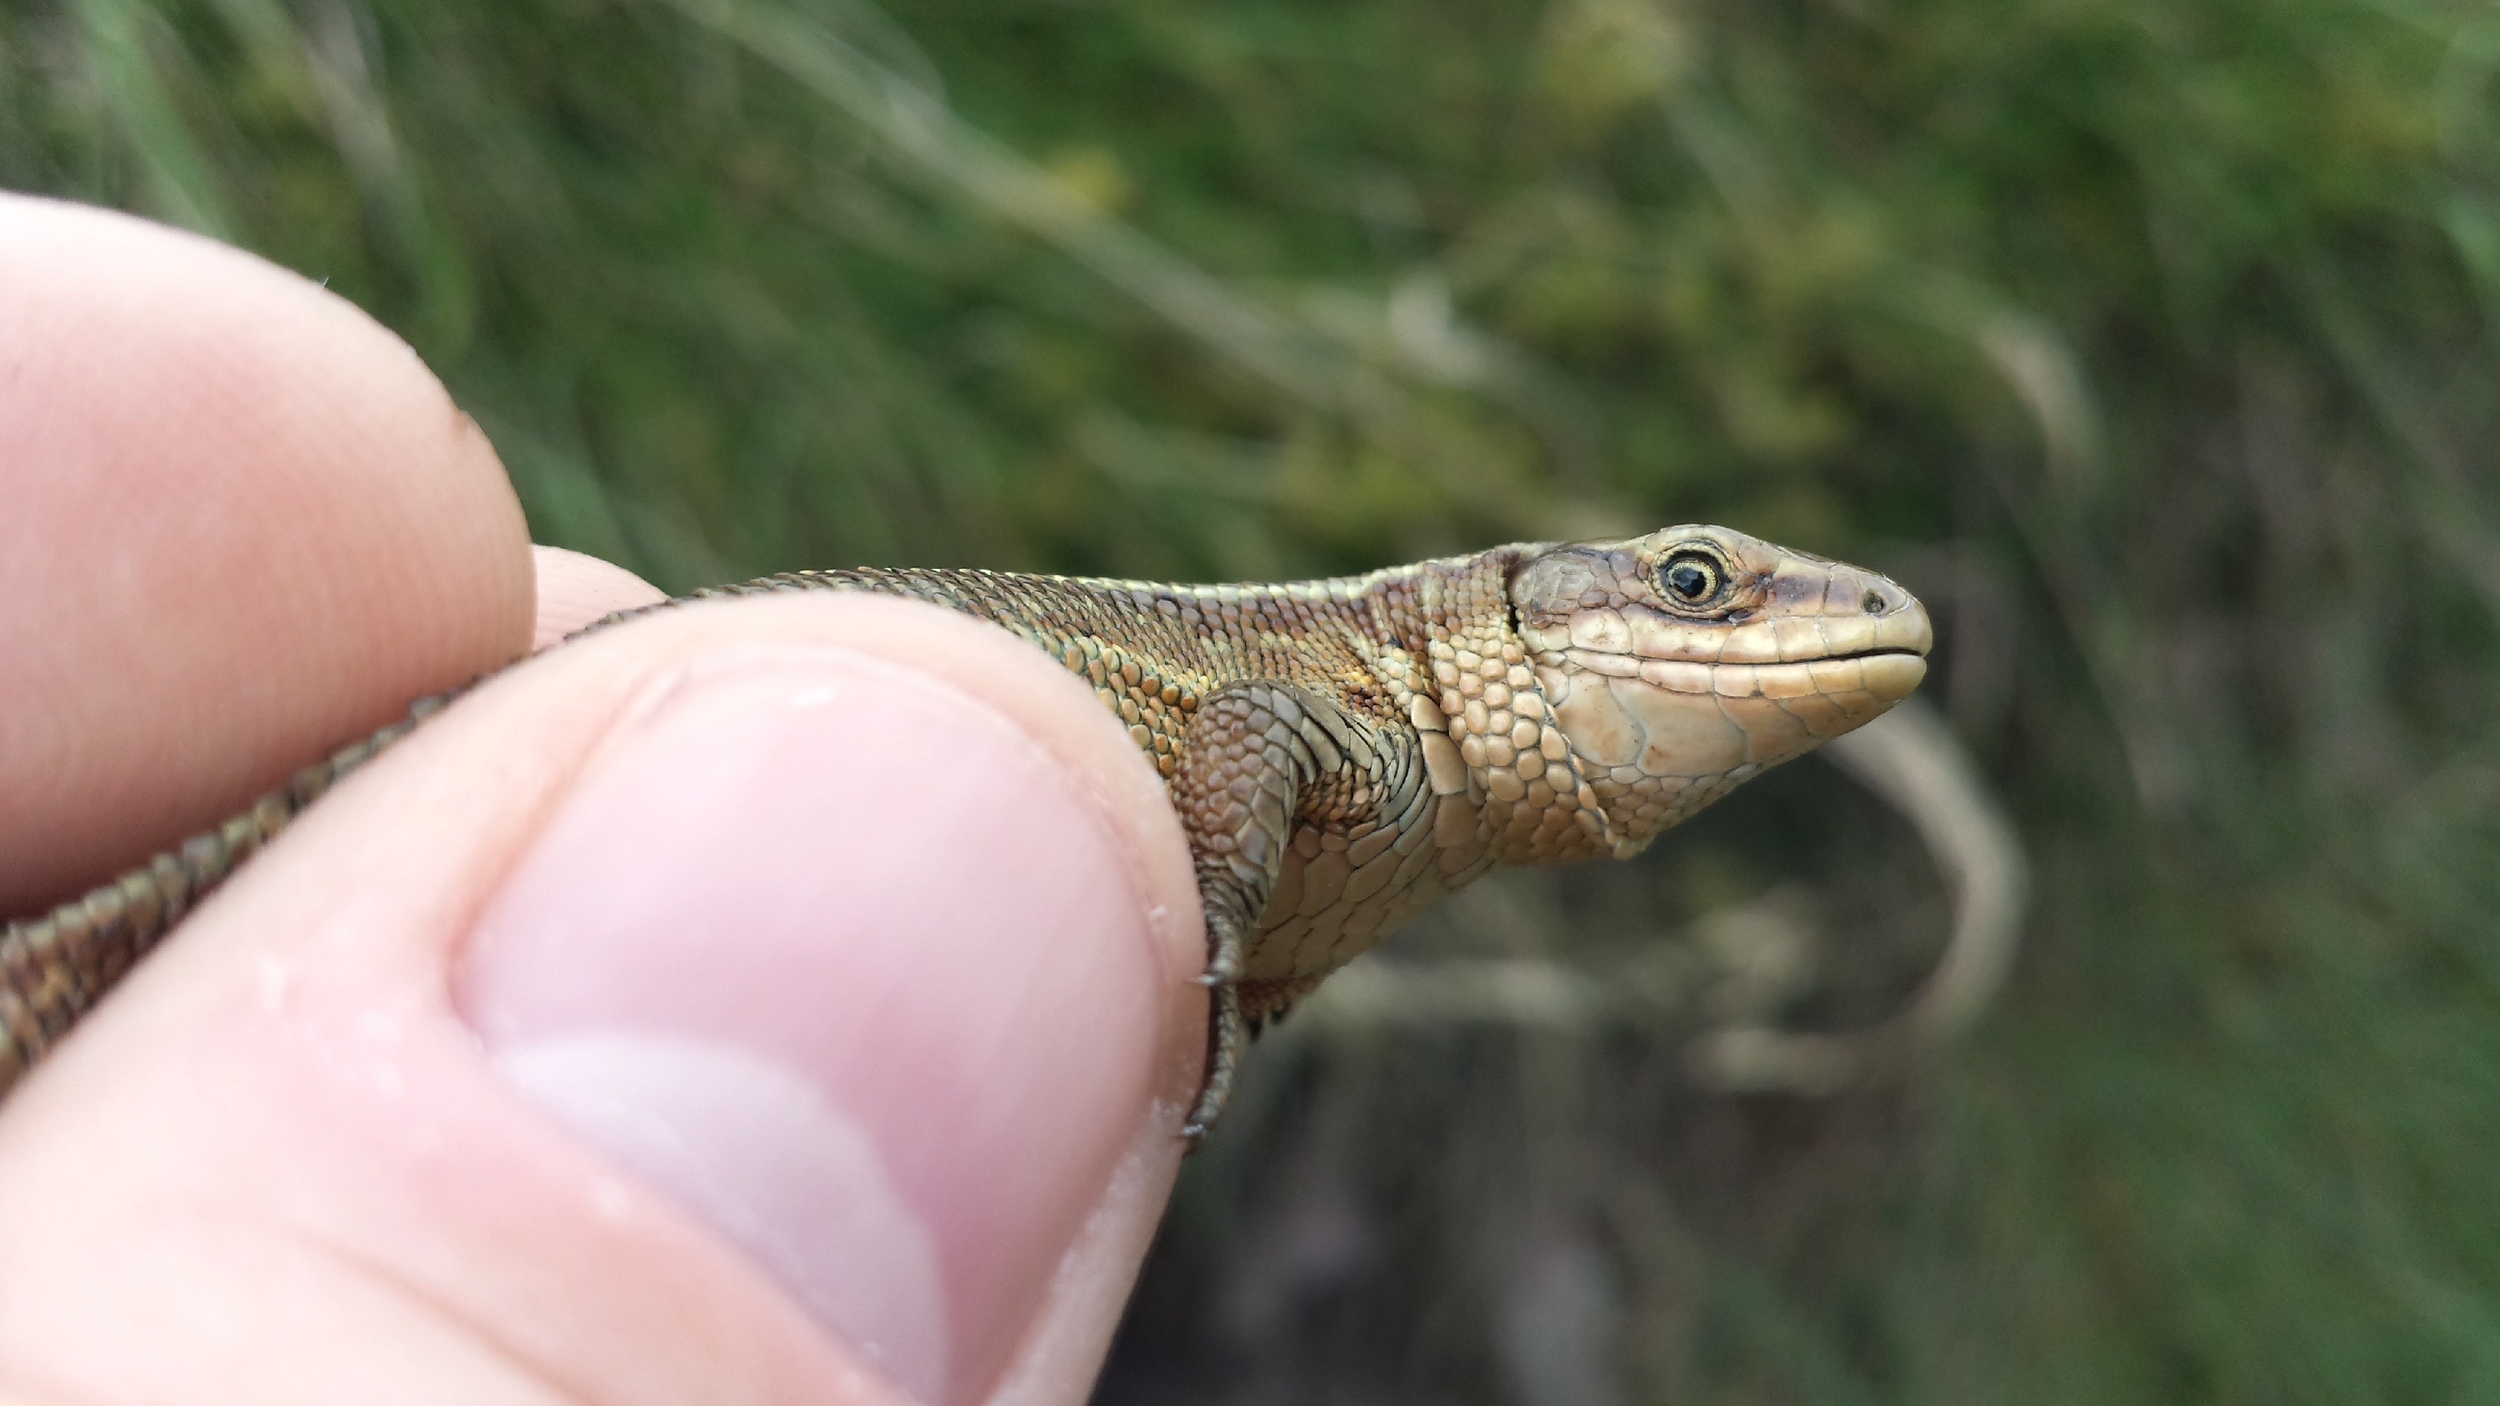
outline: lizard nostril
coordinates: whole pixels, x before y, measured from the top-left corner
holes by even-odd
[[[1864,613],[1871,615],[1879,615],[1885,613],[1886,603],[1882,595],[1877,591],[1870,589],[1863,595],[1862,606]]]

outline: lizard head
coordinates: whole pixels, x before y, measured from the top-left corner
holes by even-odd
[[[1871,721],[1910,693],[1924,676],[1933,633],[1924,609],[1906,590],[1882,576],[1715,526],[1680,526],[1622,542],[1566,544],[1533,550],[1511,570],[1508,587],[1519,642],[1551,718],[1603,820],[1599,842],[1618,856],[1628,855],[1754,775]]]

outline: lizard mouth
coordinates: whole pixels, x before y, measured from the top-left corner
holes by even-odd
[[[1891,658],[1926,659],[1927,649],[1899,646],[1884,646],[1788,659],[1754,660],[1697,659],[1672,656],[1653,656],[1575,646],[1559,652],[1569,662],[1594,672],[1623,677],[1635,676],[1645,666],[1664,666],[1686,669],[1753,669],[1803,667],[1819,664]]]
[[[1654,658],[1575,647],[1565,652],[1569,663],[1588,673],[1641,683],[1669,693],[1729,698],[1867,695],[1884,708],[1906,696],[1923,680],[1927,667],[1924,651],[1898,646],[1881,646],[1870,649],[1798,660],[1753,662]]]

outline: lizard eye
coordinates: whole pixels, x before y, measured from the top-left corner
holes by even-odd
[[[1724,592],[1727,578],[1724,568],[1713,556],[1700,551],[1688,549],[1673,554],[1658,569],[1659,584],[1670,603],[1686,608],[1700,608],[1713,604]]]

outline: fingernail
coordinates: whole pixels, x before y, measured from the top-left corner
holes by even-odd
[[[576,1138],[645,1180],[746,1251],[828,1330],[904,1391],[930,1406],[978,1399],[1008,1360],[1154,1093],[1166,993],[1136,882],[1085,783],[986,704],[931,676],[865,653],[820,649],[741,653],[697,666],[609,739],[482,915],[458,975],[458,1004],[513,1087]]]

